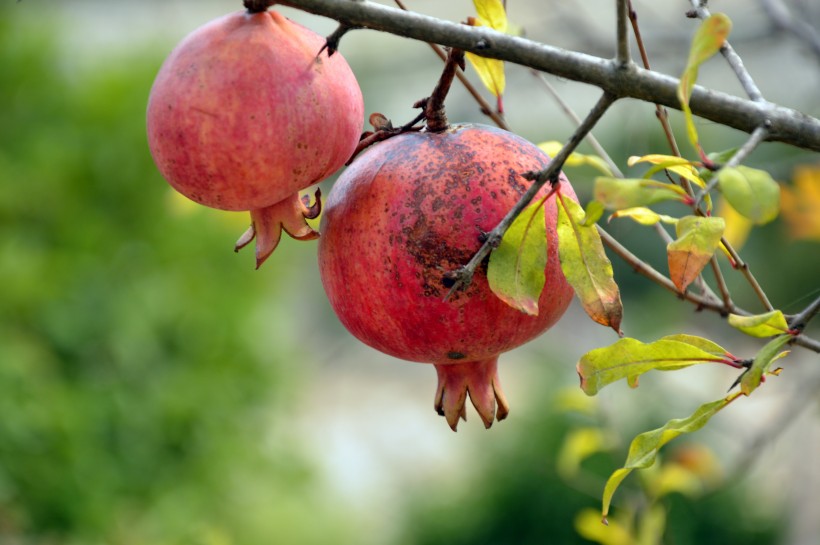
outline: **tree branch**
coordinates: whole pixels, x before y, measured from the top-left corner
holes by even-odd
[[[615,61],[562,49],[522,38],[506,35],[488,28],[467,26],[362,0],[283,0],[278,3],[334,19],[353,27],[363,27],[427,42],[450,46],[547,72],[560,77],[593,85],[619,98],[632,98],[680,109],[676,93],[679,79],[630,65],[622,66]],[[767,119],[771,122],[768,140],[784,142],[807,150],[820,151],[820,120],[792,109],[765,102],[758,103],[695,85],[692,93],[690,106],[694,114],[717,123],[750,133]]]

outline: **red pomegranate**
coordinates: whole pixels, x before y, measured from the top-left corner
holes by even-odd
[[[357,338],[376,349],[401,359],[435,364],[439,377],[434,407],[455,431],[459,417],[464,418],[467,394],[487,427],[506,416],[509,410],[497,376],[497,357],[502,353],[531,340],[553,325],[564,313],[574,293],[561,272],[557,249],[555,198],[546,200],[548,260],[545,270],[546,284],[538,302],[539,315],[531,316],[510,307],[489,290],[485,265],[475,273],[471,285],[447,298],[444,274],[464,265],[480,247],[482,233],[493,229],[531,184],[521,174],[545,168],[550,159],[534,145],[511,133],[483,125],[452,125],[440,132],[407,132],[370,147],[343,172],[328,197],[320,228],[319,261],[322,281],[331,304],[343,324]],[[576,198],[568,180],[561,174],[561,193]]]
[[[237,249],[257,237],[256,259],[258,267],[278,244],[282,228],[295,238],[305,239],[319,236],[304,220],[319,213],[317,208],[307,209],[297,192],[327,177],[343,165],[357,145],[363,126],[363,100],[357,81],[342,55],[321,53],[326,39],[271,10],[257,13],[239,12],[219,18],[194,31],[177,46],[163,64],[151,89],[147,112],[147,129],[149,148],[161,173],[178,192],[203,205],[224,210],[251,210],[252,226],[237,244]]]

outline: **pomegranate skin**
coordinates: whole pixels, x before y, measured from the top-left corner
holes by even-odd
[[[354,76],[341,54],[319,54],[325,39],[274,11],[256,13],[236,12],[215,20],[192,32],[171,53],[159,71],[150,94],[147,115],[148,144],[159,170],[172,186],[187,197],[206,206],[227,210],[252,210],[272,205],[332,174],[351,156],[361,134],[363,121],[363,97]]]
[[[508,306],[489,289],[485,265],[478,268],[469,287],[444,300],[448,292],[442,275],[465,264],[481,246],[480,233],[492,230],[531,184],[520,174],[545,168],[550,160],[539,148],[512,133],[482,125],[454,125],[440,133],[406,133],[370,147],[343,172],[328,196],[320,228],[319,263],[323,285],[338,318],[354,336],[374,348],[401,359],[435,364],[440,376],[435,407],[455,430],[458,417],[464,417],[463,401],[468,392],[488,428],[495,412],[492,390],[500,406],[499,420],[508,412],[496,377],[496,356],[538,336],[562,317],[574,293],[564,277],[558,261],[555,198],[547,200],[545,212],[549,261],[545,268],[546,283],[539,299],[539,314],[533,317]],[[568,180],[561,174],[562,194],[576,198]],[[481,389],[489,388],[478,402],[476,398]],[[447,388],[454,391],[447,401]]]

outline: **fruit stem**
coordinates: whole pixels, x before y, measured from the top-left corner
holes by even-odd
[[[444,102],[449,91],[454,78],[457,72],[457,68],[465,69],[464,53],[461,49],[451,48],[448,55],[443,72],[431,96],[427,99],[424,112],[426,120],[427,130],[431,132],[441,132],[447,129],[449,125],[447,119],[445,111]]]
[[[243,0],[243,4],[249,13],[260,13],[265,11],[276,2],[273,0]]]

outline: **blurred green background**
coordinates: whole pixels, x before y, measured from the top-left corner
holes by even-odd
[[[152,79],[169,49],[191,29],[238,6],[239,2],[113,4],[101,2],[62,3],[28,0],[0,6],[0,544],[157,544],[248,545],[278,543],[427,544],[633,543],[636,527],[647,545],[665,528],[664,544],[793,543],[814,531],[812,511],[820,501],[818,481],[817,355],[796,349],[784,374],[694,437],[669,450],[667,467],[689,468],[658,502],[645,492],[665,479],[662,469],[629,479],[617,497],[609,535],[588,522],[606,476],[622,464],[631,437],[721,396],[735,376],[726,370],[686,371],[681,378],[648,376],[638,391],[615,386],[592,401],[579,395],[573,364],[583,352],[616,340],[573,307],[565,320],[543,338],[502,358],[501,376],[513,409],[510,419],[486,432],[474,416],[454,435],[433,412],[434,372],[427,366],[398,362],[361,346],[342,329],[324,299],[315,266],[315,244],[285,241],[262,269],[254,272],[251,253],[233,254],[231,245],[247,224],[245,216],[196,208],[175,197],[154,167],[145,143],[144,111]],[[369,112],[379,110],[400,121],[413,116],[409,105],[432,89],[439,66],[424,44],[363,32],[349,36],[341,47],[360,79]],[[615,262],[627,310],[626,333],[646,341],[681,331],[711,337],[737,354],[753,354],[761,344],[730,331],[717,316],[699,314]],[[817,242],[789,240],[780,220],[754,233],[743,253],[776,304],[793,313],[817,294],[820,260]],[[507,108],[512,125],[533,141],[565,139],[571,129],[524,69],[509,68]],[[629,155],[665,151],[650,106],[629,103],[602,123],[599,137],[621,166]],[[788,96],[779,95],[776,69],[756,73],[773,99],[818,115],[817,96],[802,91],[819,80],[815,62]],[[750,162],[788,181],[795,165],[818,163],[817,155],[768,144]],[[613,224],[613,233],[661,268],[663,248],[642,227]],[[456,21],[473,13],[471,2],[435,3],[419,1],[412,7]],[[705,125],[703,138],[713,150],[742,143],[744,135]],[[484,121],[460,88],[447,106],[451,118]],[[587,459],[571,441],[590,429],[601,443]],[[766,55],[766,42],[741,34],[752,61]],[[593,171],[568,172],[580,194],[588,193]],[[595,94],[557,82],[584,109]],[[755,306],[740,277],[728,278],[742,305]],[[334,23],[286,11],[326,35]],[[659,55],[673,72],[683,60],[669,46]],[[675,26],[684,40],[691,27]]]

